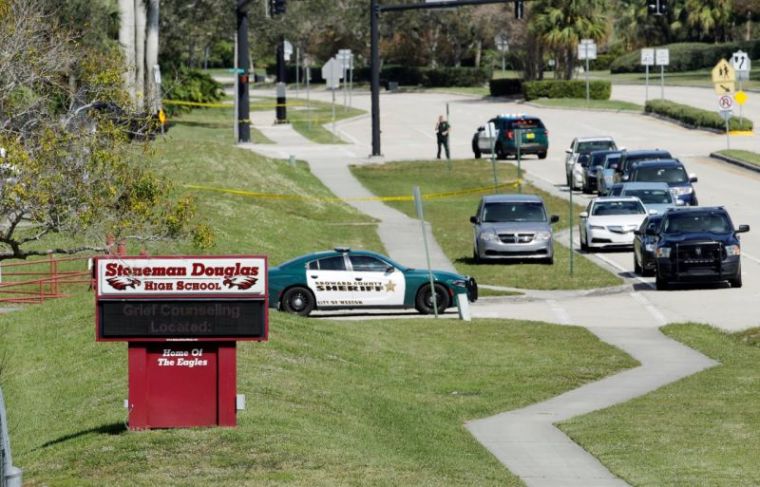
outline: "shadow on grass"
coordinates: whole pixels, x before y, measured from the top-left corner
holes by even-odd
[[[179,126],[196,127],[216,129],[228,129],[232,126],[232,122],[226,123],[202,122],[193,121],[185,120],[176,120],[178,121],[171,122],[171,126]]]
[[[45,448],[69,441],[77,438],[91,434],[102,434],[112,436],[119,435],[127,431],[126,425],[123,423],[112,423],[103,425],[93,428],[62,436],[56,439],[47,442],[34,449],[33,451]]]

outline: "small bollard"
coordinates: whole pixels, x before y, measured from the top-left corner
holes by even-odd
[[[464,293],[459,293],[461,294],[457,294],[457,301],[459,316],[460,319],[468,322],[472,320],[471,315],[468,296]]]
[[[289,158],[289,165],[293,167],[297,166],[296,165],[295,155],[294,157],[294,155],[290,155]]]

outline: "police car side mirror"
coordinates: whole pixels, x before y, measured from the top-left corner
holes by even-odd
[[[470,222],[474,224],[479,224],[480,222],[478,217],[476,216],[471,216],[470,218]]]
[[[698,178],[697,177],[694,173],[690,173],[689,176],[689,180],[691,183],[695,183],[698,182]]]
[[[745,224],[741,225],[739,225],[738,230],[737,228],[736,233],[745,233],[750,231],[750,226]]]
[[[583,219],[588,218],[588,212],[584,211],[578,214],[579,218]]]
[[[569,148],[565,150],[566,155],[567,154],[572,154],[572,152],[573,154],[572,149]]]
[[[479,126],[477,129],[478,132],[484,131],[485,129],[485,127],[483,126]]]
[[[550,218],[550,222],[553,223],[557,223],[559,220],[559,216],[557,215],[552,215]]]

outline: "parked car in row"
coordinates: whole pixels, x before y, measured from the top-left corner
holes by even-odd
[[[608,195],[609,190],[615,182],[615,178],[617,174],[617,170],[621,162],[622,157],[622,153],[609,153],[605,158],[604,164],[601,169],[597,171],[597,191],[600,196],[604,196]]]
[[[592,151],[585,163],[580,165],[583,167],[582,180],[582,192],[588,194],[598,190],[599,186],[598,181],[600,172],[602,173],[604,165],[608,157],[613,156],[620,156],[623,152],[615,150]]]
[[[670,188],[667,183],[661,182],[629,182],[623,184],[621,190],[620,196],[631,196],[639,198],[644,205],[646,210],[650,213],[652,212],[662,214],[668,209],[682,204],[678,199],[673,197]]]
[[[549,264],[553,264],[553,235],[551,225],[560,219],[555,215],[550,217],[540,196],[519,194],[503,194],[482,196],[475,215],[470,218],[474,230],[473,257],[477,263],[487,260],[502,259],[538,259]]]
[[[478,127],[472,139],[472,149],[476,160],[484,154],[494,153],[498,159],[505,159],[509,156],[516,156],[519,149],[521,155],[536,154],[539,159],[546,159],[549,145],[548,131],[541,120],[537,117],[520,114],[503,114],[489,120],[486,125]]]
[[[631,170],[625,182],[662,182],[667,183],[673,195],[685,205],[698,206],[697,196],[692,184],[698,181],[697,175],[692,174],[688,174],[684,166],[680,161],[672,159],[655,161],[643,161],[636,164]]]
[[[635,273],[644,276],[653,276],[656,269],[656,262],[654,254],[658,228],[663,216],[662,214],[649,214],[644,220],[639,228],[634,231],[633,256]]]
[[[658,290],[667,289],[674,282],[711,282],[728,281],[732,287],[742,287],[741,261],[741,244],[737,234],[750,231],[749,225],[740,225],[736,229],[726,210],[721,207],[701,207],[699,208],[675,208],[667,211],[656,228],[645,228],[645,234],[653,238],[656,264],[656,286]]]
[[[650,161],[668,159],[674,159],[668,151],[659,149],[645,149],[641,150],[625,151],[622,156],[621,163],[618,169],[618,181],[627,181],[630,172],[637,163],[644,161]]]
[[[579,234],[581,249],[585,251],[596,248],[630,248],[633,244],[634,230],[638,229],[647,214],[644,206],[638,198],[632,197],[598,197],[589,202],[586,211],[580,213]]]
[[[589,136],[587,137],[576,137],[572,142],[570,148],[566,149],[566,153],[565,168],[567,184],[571,190],[576,189],[580,189],[582,184],[582,172],[575,170],[580,158],[581,154],[590,154],[591,152],[603,150],[618,150],[617,146],[613,138],[608,136]]]

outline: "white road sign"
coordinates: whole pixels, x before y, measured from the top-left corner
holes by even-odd
[[[591,40],[584,39],[578,46],[578,59],[583,60],[587,59],[592,60],[597,58],[597,45]],[[591,42],[584,42],[589,41]]]
[[[740,50],[732,54],[731,62],[736,72],[736,76],[737,80],[741,81],[745,81],[749,79],[749,75],[751,68],[751,59],[747,53]]]
[[[328,89],[334,89],[339,88],[343,73],[340,63],[333,57],[323,66],[321,72],[323,79],[325,79],[326,85]]]
[[[733,106],[734,102],[733,97],[727,95],[726,95],[719,97],[718,104],[721,111],[729,111],[733,109]]]
[[[350,49],[340,49],[337,54],[335,58],[341,66],[341,69],[350,69],[353,63],[353,54]]]
[[[293,53],[293,46],[289,41],[285,40],[283,44],[283,47],[284,57],[286,61],[290,61],[290,59]]]
[[[653,48],[641,48],[641,65],[650,66],[654,65],[655,59],[655,53]]]
[[[495,44],[498,50],[504,52],[508,51],[508,35],[505,33],[501,33],[496,35],[494,39]]]
[[[659,48],[655,50],[655,64],[659,66],[667,66],[669,63],[669,49],[665,48]]]

